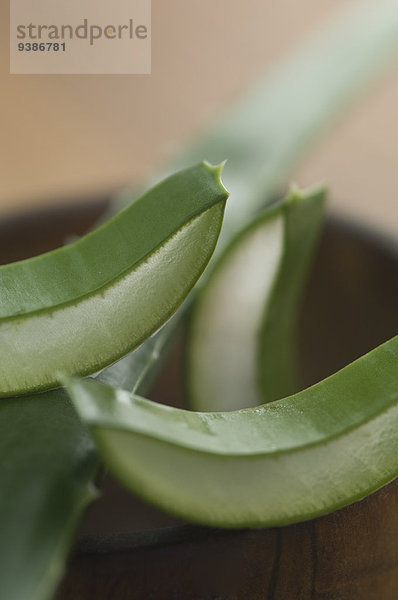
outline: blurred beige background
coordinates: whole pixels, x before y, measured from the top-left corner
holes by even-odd
[[[34,205],[53,204],[65,199],[117,188],[144,175],[177,144],[195,133],[229,100],[233,98],[280,56],[293,47],[315,26],[346,0],[198,0],[152,0],[152,76],[26,76],[8,75],[8,3],[3,1],[0,15],[1,71],[0,216]],[[331,206],[396,234],[398,230],[397,150],[398,118],[398,68],[356,106],[298,168],[293,178],[303,185],[326,179],[332,184]]]

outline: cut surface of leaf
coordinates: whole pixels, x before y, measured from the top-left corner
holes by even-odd
[[[192,317],[187,351],[189,400],[193,409],[203,411],[233,410],[257,405],[286,396],[296,391],[294,336],[298,303],[310,262],[319,234],[325,194],[323,189],[300,193],[293,189],[284,200],[257,219],[235,239],[220,257],[199,295]],[[260,381],[264,387],[261,394]]]
[[[220,168],[202,164],[174,175],[153,189],[108,223],[73,244],[35,258],[0,267],[0,395],[7,396],[50,387],[57,384],[56,374],[60,371],[72,374],[89,374],[113,362],[137,346],[165,322],[182,302],[202,272],[214,249],[220,230],[227,194],[220,181]]]
[[[68,389],[78,413],[91,430],[103,457],[112,471],[125,485],[153,503],[188,520],[214,526],[237,527],[257,527],[288,524],[325,514],[360,499],[395,478],[398,473],[398,336],[324,380],[299,394],[254,408],[224,413],[196,413],[164,406],[93,381],[70,380]]]

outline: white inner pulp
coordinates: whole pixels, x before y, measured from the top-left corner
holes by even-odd
[[[257,336],[269,301],[283,251],[284,228],[282,215],[278,215],[272,219],[249,231],[230,252],[229,256],[214,275],[201,301],[192,331],[193,347],[191,359],[191,390],[194,407],[200,410],[230,410],[257,405],[261,403],[257,382]]]

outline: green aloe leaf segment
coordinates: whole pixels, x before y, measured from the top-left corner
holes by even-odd
[[[188,387],[190,406],[196,410],[205,411],[231,410],[253,406],[283,397],[296,391],[295,325],[300,296],[306,279],[309,263],[316,245],[321,226],[325,193],[322,189],[302,193],[293,188],[285,199],[268,210],[238,235],[220,258],[200,292],[191,321],[187,353]]]
[[[398,472],[398,397],[397,380],[398,336],[326,379],[298,394],[257,407],[230,412],[196,413],[160,405],[122,390],[118,390],[94,381],[70,380],[68,389],[80,417],[90,428],[103,457],[112,471],[129,488],[156,505],[191,521],[214,526],[239,527],[259,527],[287,524],[325,514],[361,498],[393,479]]]
[[[92,373],[113,362],[136,347],[164,323],[181,303],[202,272],[214,250],[220,230],[227,193],[220,181],[220,168],[202,164],[173,175],[154,188],[106,224],[72,244],[40,256],[0,267],[0,396],[10,396],[56,386],[58,372],[83,375]]]

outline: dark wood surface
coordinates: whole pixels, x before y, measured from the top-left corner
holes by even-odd
[[[117,599],[182,600],[395,600],[398,596],[398,526],[396,517],[398,509],[398,486],[395,482],[363,501],[326,517],[288,527],[257,531],[226,532],[199,530],[195,528],[182,529],[180,538],[174,539],[171,533],[148,547],[144,545],[134,548],[134,536],[124,541],[122,551],[117,551],[117,540],[109,547],[98,545],[96,553],[88,552],[72,559],[58,600]]]
[[[185,525],[142,503],[108,479],[101,499],[88,511],[56,600],[398,600],[398,481],[394,482],[363,501],[324,517],[287,527],[264,530],[224,531]],[[327,375],[398,332],[398,260],[396,250],[386,242],[345,224],[333,221],[327,226],[303,306],[298,349],[304,386]],[[104,202],[95,205],[68,208],[30,215],[0,224],[0,261],[6,262],[41,252],[62,243],[67,235],[83,233],[101,212]],[[168,402],[181,395],[179,348],[177,348],[151,397]]]

